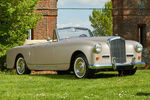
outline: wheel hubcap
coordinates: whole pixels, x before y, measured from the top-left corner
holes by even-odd
[[[85,75],[86,71],[86,65],[84,60],[80,57],[76,59],[74,65],[74,71],[77,77],[81,78]]]
[[[19,58],[17,61],[16,65],[17,69],[16,67],[18,74],[23,74],[25,71],[25,62],[23,58]]]

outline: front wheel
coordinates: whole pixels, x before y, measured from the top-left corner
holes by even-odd
[[[127,75],[134,75],[136,72],[137,68],[130,70],[122,70],[118,71],[120,76]]]
[[[89,66],[88,62],[86,58],[83,54],[79,54],[75,57],[74,64],[74,73],[76,77],[80,79],[85,78],[87,78],[89,76],[90,72],[89,68],[87,67]]]
[[[16,61],[16,64],[15,68],[16,66],[16,71],[18,75],[29,74],[31,73],[31,70],[29,70],[23,57],[24,56],[19,56]]]

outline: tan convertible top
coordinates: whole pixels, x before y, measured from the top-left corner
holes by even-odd
[[[39,44],[47,42],[51,42],[50,41],[44,40],[26,40],[24,44],[24,45],[33,44]]]

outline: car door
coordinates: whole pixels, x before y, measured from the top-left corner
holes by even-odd
[[[54,42],[53,47],[54,51],[53,52],[53,57],[54,63],[58,64],[56,65],[59,71],[60,70],[67,70],[69,68],[70,62],[70,54],[68,48],[64,42],[62,41],[58,41],[60,42]]]
[[[30,56],[30,61],[31,59],[30,65],[31,69],[38,70],[52,70],[56,69],[56,65],[54,64],[53,53],[54,51],[53,50],[54,46],[53,48],[53,43],[51,42],[46,43],[33,45],[32,44],[30,51],[31,49],[30,53],[31,51]]]

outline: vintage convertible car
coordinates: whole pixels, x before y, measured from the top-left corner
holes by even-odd
[[[75,76],[78,78],[85,78],[90,76],[88,75],[92,75],[95,71],[118,71],[120,75],[121,74],[126,75],[133,75],[136,71],[137,67],[144,67],[145,63],[141,61],[141,53],[143,48],[141,44],[135,41],[128,40],[124,40],[122,37],[116,36],[109,36],[96,37],[92,34],[90,30],[86,28],[74,27],[69,27],[65,28],[62,28],[58,29],[54,32],[52,40],[49,41],[44,43],[33,44],[29,44],[12,48],[7,53],[7,68],[10,69],[16,68],[16,70],[19,75],[24,74],[28,74],[33,70],[49,70],[58,71],[58,73],[62,73],[72,71],[74,71]]]

